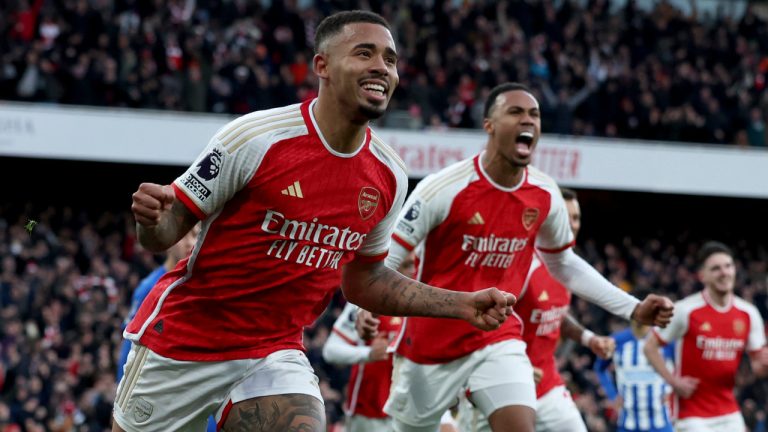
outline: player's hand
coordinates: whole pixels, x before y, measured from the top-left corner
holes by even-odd
[[[612,403],[613,405],[613,409],[618,413],[622,410],[623,410],[624,401],[622,396],[618,394]]]
[[[615,341],[612,337],[598,336],[594,336],[589,342],[589,347],[592,352],[597,356],[603,359],[610,359],[615,351]]]
[[[481,330],[488,331],[498,329],[506,320],[508,316],[512,314],[512,307],[516,302],[516,297],[512,294],[503,292],[495,288],[488,288],[480,291],[472,292],[467,294],[466,298],[468,314],[465,315],[465,320]]]
[[[164,212],[169,210],[175,199],[175,195],[172,186],[149,183],[142,183],[137,190],[132,196],[132,204],[131,208],[137,222],[142,225],[149,227],[153,227],[158,225]]]
[[[386,337],[375,337],[372,341],[370,346],[371,350],[368,357],[368,361],[371,362],[386,360],[388,357],[387,348],[389,343]]]
[[[543,377],[543,370],[540,368],[534,367],[533,370],[533,374],[534,380],[536,385],[539,385]]]
[[[355,328],[358,334],[363,340],[367,341],[371,340],[378,335],[378,328],[381,321],[373,314],[366,310],[360,309],[356,315]]]
[[[675,377],[675,381],[671,384],[676,394],[681,397],[685,399],[689,398],[695,391],[698,385],[700,380],[696,378],[688,376],[683,376],[681,377]]]
[[[644,325],[664,327],[670,322],[673,315],[674,304],[669,298],[653,294],[649,294],[642,302],[638,304],[632,314],[632,319]]]

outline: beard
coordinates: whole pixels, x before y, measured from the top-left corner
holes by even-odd
[[[375,120],[381,118],[384,114],[386,110],[386,104],[380,107],[374,105],[368,104],[361,104],[358,109],[359,113],[368,120]]]

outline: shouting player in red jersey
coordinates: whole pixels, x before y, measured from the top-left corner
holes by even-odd
[[[390,242],[392,226],[406,194],[407,180],[401,160],[368,128],[369,121],[382,115],[398,82],[396,48],[386,20],[368,11],[341,12],[325,19],[316,31],[313,69],[320,79],[319,98],[305,103],[248,114],[220,128],[195,163],[170,186],[143,183],[132,197],[140,243],[152,251],[165,250],[202,219],[202,231],[190,256],[159,280],[124,333],[134,344],[114,402],[114,430],[145,431],[204,430],[207,415],[215,412],[224,430],[275,431],[324,431],[324,410],[316,378],[302,348],[302,329],[321,313],[339,284],[350,302],[390,316],[418,315],[462,318],[483,330],[497,329],[509,314],[508,296],[494,288],[471,294],[439,289],[406,278],[383,264]]]
[[[572,291],[618,315],[648,323],[666,324],[672,315],[672,301],[651,295],[641,303],[610,283],[571,250],[573,239],[564,202],[556,183],[549,177],[528,165],[540,134],[539,104],[529,90],[521,84],[507,83],[493,89],[485,106],[484,128],[488,135],[485,151],[475,157],[450,166],[420,182],[406,203],[395,228],[394,240],[387,264],[394,269],[410,250],[416,250],[419,258],[418,280],[462,292],[474,292],[484,286],[496,286],[514,295],[520,294],[536,248],[552,275]],[[536,395],[532,367],[526,355],[522,334],[522,323],[517,316],[493,332],[480,332],[464,323],[432,318],[407,318],[399,337],[392,389],[385,410],[392,417],[395,431],[434,431],[444,411],[455,403],[460,390],[467,388],[472,401],[488,419],[494,431],[534,431]]]
[[[744,352],[749,354],[752,371],[761,377],[768,373],[768,352],[763,321],[757,308],[734,294],[736,271],[731,250],[724,244],[717,242],[707,242],[699,251],[699,278],[704,287],[702,291],[676,302],[676,313],[668,327],[664,329],[654,329],[655,337],[648,337],[643,351],[652,366],[674,390],[676,397],[673,413],[677,418],[675,429],[682,432],[694,432],[745,431],[746,427],[734,395],[735,377]],[[658,347],[677,340],[674,374],[668,371]]]
[[[582,327],[568,312],[572,294],[560,283],[553,278],[538,258],[535,256],[518,302],[515,306],[515,311],[523,323],[523,340],[526,344],[526,353],[534,369],[534,379],[536,383],[536,424],[535,428],[537,432],[586,432],[587,428],[557,368],[555,354],[561,334],[588,347],[598,356],[605,359],[611,356],[615,348],[615,342],[611,337],[598,336]],[[462,400],[460,407],[460,421],[464,429],[480,432],[490,430],[487,419],[476,411],[469,402]],[[571,230],[575,238],[578,234],[581,224],[581,210],[575,191],[564,188],[561,191],[567,209]]]

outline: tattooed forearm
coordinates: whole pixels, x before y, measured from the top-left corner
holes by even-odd
[[[162,218],[159,225],[154,227],[147,227],[137,223],[136,228],[139,241],[146,249],[153,251],[163,251],[179,241],[197,222],[197,217],[191,213],[181,201],[175,200],[171,207],[170,211]]]
[[[434,288],[427,285],[405,277],[396,272],[382,266],[369,274],[366,284],[365,291],[377,295],[377,312],[388,315],[415,315],[437,317],[456,317],[457,313],[458,293],[447,290]]]
[[[325,430],[325,417],[324,408],[321,402],[313,397],[302,394],[289,394],[283,395],[268,396],[251,399],[237,403],[230,412],[222,429],[225,432],[321,432]]]

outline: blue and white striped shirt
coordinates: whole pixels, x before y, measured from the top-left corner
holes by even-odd
[[[618,428],[623,431],[647,431],[651,432],[672,431],[670,416],[665,400],[671,389],[652,367],[643,353],[644,339],[638,340],[629,328],[610,336],[616,340],[616,350],[611,360],[597,359],[594,368],[609,399],[614,401],[619,393],[623,400],[623,406],[619,414]],[[664,347],[662,352],[668,368],[672,369],[674,357],[674,343]],[[616,385],[608,369],[612,361],[616,376]]]

